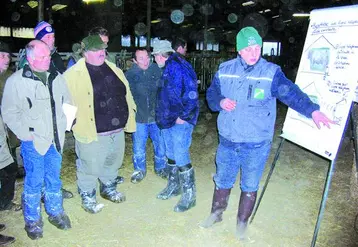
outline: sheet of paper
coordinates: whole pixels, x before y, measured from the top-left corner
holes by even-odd
[[[64,103],[62,107],[63,107],[64,115],[65,113],[67,121],[66,130],[69,131],[70,131],[74,120],[76,117],[77,107],[66,103]]]

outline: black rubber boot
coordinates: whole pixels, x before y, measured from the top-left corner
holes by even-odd
[[[111,182],[106,183],[106,184],[99,180],[100,184],[100,195],[105,199],[111,201],[115,203],[120,203],[125,201],[126,199],[125,195],[120,192],[119,193],[116,189],[117,184],[114,180],[114,182],[109,181]]]
[[[93,214],[100,212],[104,206],[103,204],[97,204],[96,197],[96,192],[94,189],[92,192],[88,192],[82,191],[79,188],[79,193],[82,199],[82,207],[85,211],[90,213]]]
[[[247,229],[249,217],[251,216],[254,206],[256,201],[257,191],[253,192],[241,192],[239,205],[238,209],[237,220],[237,235],[239,239],[244,240],[247,238]]]
[[[61,189],[62,193],[62,197],[65,199],[68,199],[73,198],[73,193],[72,192],[67,190],[63,188]]]
[[[25,231],[26,231],[29,238],[33,240],[35,240],[43,237],[43,222],[41,218],[39,221],[35,222],[29,222],[25,223]]]
[[[155,174],[160,177],[164,179],[168,179],[168,170],[167,168],[163,168],[161,169],[155,170]]]
[[[7,236],[0,234],[0,246],[5,246],[10,244],[14,242],[15,242],[15,238],[13,237]]]
[[[115,178],[115,182],[118,184],[120,184],[124,182],[124,177],[120,176],[118,176]]]
[[[189,164],[179,168],[179,174],[180,184],[182,191],[182,195],[179,201],[175,207],[174,206],[174,211],[177,212],[183,212],[188,210],[196,205],[196,194],[195,177],[194,170],[191,164]]]
[[[141,170],[135,170],[132,175],[131,178],[131,182],[135,184],[139,183],[145,178],[146,174],[146,172]]]
[[[213,197],[211,212],[210,216],[201,224],[202,227],[207,228],[211,227],[214,224],[222,221],[222,216],[228,205],[229,197],[230,197],[231,189],[220,189],[216,187],[215,186]]]
[[[157,196],[158,199],[166,200],[172,197],[179,195],[181,192],[179,178],[179,171],[177,166],[176,168],[176,164],[174,160],[172,160],[168,159],[168,171],[169,173],[168,178],[168,182],[166,188],[163,189]]]
[[[48,219],[51,224],[55,226],[59,229],[64,230],[70,229],[71,227],[71,223],[69,218],[64,212],[56,216],[49,216]]]

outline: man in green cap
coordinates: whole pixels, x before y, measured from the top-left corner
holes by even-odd
[[[117,176],[117,172],[123,161],[125,143],[124,132],[134,132],[136,128],[135,117],[136,106],[133,99],[128,83],[121,69],[117,68],[116,65],[106,60],[106,54],[105,50],[108,46],[102,40],[99,35],[91,35],[84,38],[81,43],[84,58],[82,58],[74,65],[64,73],[65,78],[67,82],[69,90],[78,109],[76,117],[76,121],[72,129],[76,141],[75,146],[77,157],[76,163],[77,167],[77,180],[78,190],[82,198],[82,206],[84,210],[90,213],[98,213],[102,208],[104,204],[97,204],[96,195],[97,179],[100,184],[100,195],[104,198],[113,202],[117,203],[125,201],[125,196],[116,190],[117,183],[115,180]]]
[[[261,58],[262,39],[257,31],[252,27],[245,27],[238,33],[236,38],[238,57],[234,59],[221,64],[207,92],[207,100],[210,108],[214,111],[219,111],[218,121],[219,139],[219,144],[216,155],[216,163],[217,169],[214,178],[215,185],[211,213],[207,220],[201,226],[209,227],[218,222],[222,221],[222,214],[226,210],[230,193],[239,172],[241,169],[240,184],[241,192],[237,218],[237,234],[240,239],[245,239],[248,221],[252,213],[256,200],[257,191],[271,147],[276,116],[276,99],[278,99],[293,109],[307,117],[312,119],[320,130],[320,123],[329,128],[332,121],[319,111],[319,106],[311,101],[308,96],[299,89],[293,82],[286,78],[280,67]]]

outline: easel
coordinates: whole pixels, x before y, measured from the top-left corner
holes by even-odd
[[[335,163],[336,159],[330,161],[330,163],[326,178],[324,191],[323,192],[319,212],[316,222],[315,228],[313,236],[311,243],[311,247],[315,246],[320,226],[323,216],[330,187],[332,178],[334,171]],[[264,194],[266,189],[279,157],[285,138],[281,138],[281,140],[270,169],[261,193],[260,194],[257,204],[256,204],[252,215],[250,221],[250,225],[253,221],[259,207]],[[352,109],[354,106],[352,103],[350,114],[350,118],[352,125],[352,132],[354,136],[353,141],[354,139],[354,144],[356,155],[357,160],[357,154],[356,131],[356,124],[354,123]],[[344,138],[344,133],[341,137]],[[347,125],[349,121],[348,119]],[[358,164],[357,162],[356,160],[356,164]],[[342,144],[342,139],[341,142]]]

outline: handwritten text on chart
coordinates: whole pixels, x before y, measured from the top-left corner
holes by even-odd
[[[333,93],[337,93],[342,94],[350,91],[349,84],[347,83],[335,81],[328,81],[329,91]]]
[[[358,49],[358,45],[350,44],[338,44],[334,47],[337,49],[337,55],[334,62],[335,69],[341,70],[342,69],[346,69],[350,64],[350,56],[354,54],[355,54],[355,50]]]
[[[334,33],[337,31],[337,27],[350,26],[358,26],[358,20],[354,19],[356,20],[342,20],[329,22],[325,21],[321,22],[315,22],[310,25],[313,30],[312,29],[312,34],[314,35],[326,33]]]

